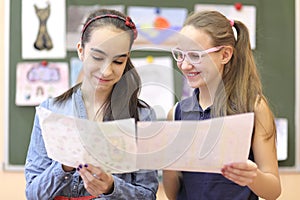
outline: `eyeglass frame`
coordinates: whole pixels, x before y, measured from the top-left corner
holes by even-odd
[[[171,49],[173,58],[175,58],[173,59],[179,63],[182,63],[185,59],[187,57],[189,62],[192,64],[197,64],[201,63],[202,57],[203,55],[214,52],[218,51],[224,47],[225,46],[215,46],[217,47],[213,47],[202,51],[198,50],[184,51],[176,48],[176,47]],[[199,61],[195,62],[192,62],[192,61],[188,55],[188,53],[197,53],[199,56]],[[177,52],[181,52],[183,55],[182,59],[178,60],[176,57],[174,51],[176,50]]]

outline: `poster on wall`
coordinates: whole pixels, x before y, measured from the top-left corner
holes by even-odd
[[[17,64],[16,97],[15,101],[16,105],[21,106],[34,106],[40,104],[44,100],[50,97],[54,97],[66,91],[69,87],[69,79],[68,64],[63,62],[48,62],[44,61],[40,63],[38,62],[23,62]]]
[[[175,96],[174,87],[174,73],[172,61],[172,58],[168,57],[155,57],[150,56],[143,58],[133,58],[132,62],[136,68],[139,75],[140,75],[142,84],[141,88],[141,92],[139,98],[143,100],[153,107],[156,113],[158,119],[166,119],[168,111],[171,109],[174,104],[174,94]]]
[[[205,10],[215,10],[220,12],[228,18],[228,19],[233,20],[238,20],[244,23],[247,27],[249,31],[251,48],[255,50],[256,44],[256,7],[251,5],[244,5],[240,3],[236,3],[236,4],[229,5],[217,4],[196,4],[194,8],[196,13]]]
[[[80,36],[83,25],[86,19],[90,13],[101,8],[112,9],[117,10],[123,13],[124,13],[124,5],[101,5],[97,4],[97,5],[88,6],[76,5],[72,5],[68,6],[67,28],[67,42],[66,47],[67,45],[67,50],[76,50],[76,46],[77,44],[80,40]]]
[[[277,159],[280,161],[286,160],[288,157],[288,119],[286,118],[277,118],[275,119],[276,129],[276,134],[277,138],[276,142],[277,150]]]
[[[66,28],[65,21],[65,1],[57,0],[22,0],[22,59],[33,59],[56,58],[65,58],[66,54],[65,41]]]
[[[150,50],[168,50],[176,45],[176,34],[181,28],[187,16],[188,12],[187,8],[179,8],[147,7],[129,6],[127,12],[128,14],[136,25],[138,32],[138,36],[136,40],[133,45],[133,48],[141,50],[143,49]]]
[[[72,57],[70,60],[70,86],[72,87],[78,83],[82,81],[82,75],[81,71],[82,67],[82,61],[77,57]]]

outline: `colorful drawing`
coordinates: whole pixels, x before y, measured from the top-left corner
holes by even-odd
[[[134,48],[159,48],[168,49],[176,45],[175,41],[175,37],[182,26],[185,19],[187,15],[187,9],[183,8],[168,8],[146,7],[137,7],[133,6],[128,8],[128,14],[133,20],[138,30],[138,37],[134,44]]]
[[[84,6],[72,5],[68,6],[67,28],[67,43],[66,45],[68,50],[76,50],[76,44],[79,43],[82,26],[87,17],[87,14],[101,8],[112,9],[117,10],[123,13],[124,11],[124,5],[102,5],[97,4],[89,6]]]
[[[17,66],[17,72],[16,105],[23,106],[32,106],[37,105],[47,98],[56,96],[67,90],[69,87],[69,82],[68,67],[67,63],[48,63],[44,61],[40,63],[19,63]]]
[[[252,5],[243,5],[240,3],[236,3],[231,5],[217,4],[196,4],[195,7],[195,12],[197,12],[205,10],[215,10],[220,12],[224,15],[229,19],[236,20],[238,20],[242,22],[246,25],[249,30],[250,42],[252,50],[253,49],[255,49],[256,45],[256,7]]]

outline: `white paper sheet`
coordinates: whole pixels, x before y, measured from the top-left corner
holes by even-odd
[[[119,120],[111,122],[99,123],[91,121],[53,113],[46,109],[41,107],[37,107],[37,112],[40,118],[40,123],[45,144],[47,151],[49,157],[63,164],[74,167],[78,167],[79,164],[89,163],[100,167],[105,171],[115,173],[122,173],[136,170],[136,151],[135,128],[134,119]]]
[[[143,169],[165,169],[191,171],[202,171],[219,173],[223,165],[232,162],[245,162],[248,158],[251,140],[253,125],[253,113],[249,113],[225,117],[202,121],[170,121],[138,122],[135,129],[134,119],[118,120],[111,122],[104,122],[100,123],[91,121],[53,113],[44,108],[37,107],[37,112],[40,118],[41,127],[48,155],[51,158],[66,165],[76,167],[81,163],[90,163],[100,167],[104,170],[113,173],[121,173]]]
[[[144,122],[138,123],[138,154],[137,167],[144,169],[165,169],[187,171],[200,171],[220,173],[224,164],[228,164],[234,162],[246,162],[248,158],[250,148],[251,138],[253,127],[253,113],[242,114],[202,121],[184,121],[162,122]]]

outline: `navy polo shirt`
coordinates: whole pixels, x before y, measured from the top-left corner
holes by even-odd
[[[179,193],[177,196],[177,200],[221,200],[258,200],[258,197],[246,186],[240,186],[224,177],[222,174],[215,173],[195,172],[184,172],[183,170],[182,174],[181,185]],[[177,105],[175,111],[175,120],[204,120],[210,118],[210,108],[203,110],[198,102],[199,94],[199,89],[195,89],[192,96],[181,101]],[[249,159],[254,160],[252,149],[250,149]]]

